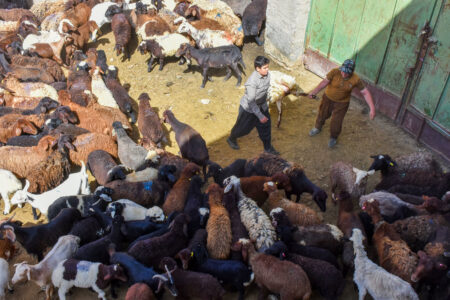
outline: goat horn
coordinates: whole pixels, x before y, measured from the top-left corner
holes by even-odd
[[[160,279],[166,282],[168,281],[168,279],[162,275],[158,274],[155,275],[151,278],[154,279]]]
[[[166,264],[165,263],[165,268],[168,275],[169,279],[172,285],[173,283],[173,279],[171,275],[171,271],[172,273],[173,271],[174,270],[170,271],[169,270]]]

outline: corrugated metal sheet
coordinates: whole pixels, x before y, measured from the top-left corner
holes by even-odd
[[[396,121],[419,140],[431,146],[450,160],[450,152],[447,151],[450,143],[450,96],[448,92],[450,53],[450,0],[386,0],[382,1],[372,0],[312,0],[306,39],[305,62],[306,67],[322,76],[333,66],[341,63],[348,58],[355,58],[358,73],[367,83],[375,98],[377,108]]]

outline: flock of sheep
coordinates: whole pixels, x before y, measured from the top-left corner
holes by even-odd
[[[448,265],[450,254],[450,177],[429,154],[417,153],[393,159],[387,155],[375,155],[367,172],[344,162],[335,162],[330,171],[332,202],[339,207],[337,224],[324,224],[321,214],[300,202],[302,193],[309,193],[321,211],[326,212],[327,193],[308,179],[302,167],[279,156],[263,153],[253,158],[237,160],[225,168],[210,160],[205,141],[199,133],[168,110],[164,111],[161,119],[152,107],[148,93],[140,93],[137,112],[127,86],[121,84],[116,66],[108,66],[105,52],[87,46],[88,42],[102,35],[103,25],[110,23],[115,38],[114,51],[126,60],[130,54],[128,46],[135,33],[141,41],[138,50],[144,55],[149,54],[148,71],[152,70],[155,58],[163,69],[165,56],[178,56],[181,63],[195,59],[203,72],[203,88],[209,79],[208,68],[227,67],[227,80],[233,71],[241,84],[241,68],[245,68],[240,50],[245,37],[254,37],[257,44],[268,1],[159,0],[132,2],[42,0],[29,9],[0,9],[0,72],[3,80],[0,86],[0,191],[4,204],[4,215],[29,202],[36,220],[39,213],[49,219],[46,224],[25,227],[12,216],[0,224],[0,296],[4,298],[5,289],[30,280],[46,291],[46,299],[51,299],[56,287],[61,300],[72,287],[93,289],[101,299],[106,299],[104,289],[110,285],[113,298],[116,286],[127,286],[126,299],[155,299],[165,292],[180,298],[222,299],[226,290],[239,291],[239,299],[245,299],[246,288],[254,282],[262,298],[272,293],[283,299],[309,299],[315,290],[325,299],[338,299],[343,294],[346,274],[352,274],[362,300],[367,292],[375,299],[424,299],[447,299],[450,294]],[[281,100],[287,94],[300,91],[294,77],[272,70],[268,101],[276,102],[279,110],[277,127],[281,122]],[[37,256],[38,264],[18,263],[11,279],[8,262],[17,252],[16,240],[29,254]],[[168,123],[174,132],[181,156],[172,154],[162,149],[167,140],[161,122]],[[381,181],[372,193],[366,194],[367,177],[381,171]],[[128,135],[135,125],[142,136],[138,143]],[[92,193],[87,171],[95,177],[97,188]],[[370,259],[367,253],[368,246],[374,246],[376,256]],[[359,214],[352,205],[357,201],[362,210]],[[81,167],[80,171],[72,173],[72,165]]]

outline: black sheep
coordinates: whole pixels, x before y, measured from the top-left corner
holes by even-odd
[[[229,177],[233,175],[239,178],[245,176],[245,169],[246,159],[237,159],[227,167],[223,168],[218,164],[211,161],[208,166],[208,170],[207,177],[213,177],[214,181],[222,187],[224,187],[223,183],[224,179]]]
[[[260,46],[264,44],[260,39],[260,34],[263,23],[266,18],[267,0],[253,0],[245,9],[243,13],[242,20],[242,27],[244,32],[244,36],[254,36],[256,43]]]
[[[198,176],[196,175],[191,178],[191,180],[186,200],[184,209],[184,213],[189,216],[188,233],[189,237],[192,237],[196,231],[200,228],[205,228],[206,224],[209,213],[209,209],[205,205],[205,200],[206,195],[202,193],[201,189],[203,185],[203,180]]]
[[[81,219],[81,214],[77,209],[71,208],[64,208],[53,220],[46,224],[27,227],[22,227],[22,223],[19,221],[3,223],[0,227],[1,228],[8,225],[12,227],[19,243],[26,249],[28,253],[37,255],[39,261],[43,259],[43,254],[46,249],[53,246],[57,241],[60,236],[68,234],[75,222]]]
[[[202,137],[197,131],[190,126],[177,120],[174,115],[172,111],[166,110],[163,114],[163,121],[170,124],[172,128],[175,133],[175,138],[180,149],[182,157],[187,159],[203,167],[203,173],[206,178],[206,167],[209,160],[209,155],[205,140]]]
[[[223,201],[224,206],[228,212],[230,218],[232,235],[232,245],[234,245],[238,240],[243,238],[246,239],[250,239],[246,228],[241,221],[240,214],[237,204],[238,199],[235,192],[229,192],[224,194]],[[242,251],[237,251],[231,250],[230,255],[230,259],[234,260],[243,261],[242,255]]]

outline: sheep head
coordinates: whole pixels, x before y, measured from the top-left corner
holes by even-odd
[[[377,215],[380,215],[381,218],[379,204],[379,202],[373,198],[368,200],[363,203],[361,208],[369,214],[372,218]],[[375,223],[375,220],[374,221]]]
[[[233,175],[229,177],[224,179],[223,183],[225,187],[225,188],[224,192],[227,193],[232,189],[235,188],[240,187],[240,179]]]
[[[361,230],[357,228],[353,228],[352,233],[352,237],[351,235],[350,239],[353,243],[354,246],[359,246],[363,247],[363,243],[364,237]]]
[[[176,52],[175,56],[177,57],[186,56],[189,60],[191,57],[190,52],[190,48],[191,46],[187,43],[182,43],[179,48]]]
[[[33,135],[38,133],[38,129],[36,128],[34,124],[29,121],[25,119],[18,119],[14,125],[13,126],[13,131],[16,136],[20,136],[22,133],[23,132]]]
[[[103,279],[104,281],[108,281],[116,279],[125,282],[127,282],[128,279],[125,274],[123,267],[118,264],[113,265],[105,266],[106,273]]]
[[[201,169],[200,168],[197,164],[190,162],[184,168],[181,174],[181,176],[186,176],[184,177],[190,178],[194,176],[200,174]]]
[[[149,217],[152,222],[162,222],[165,220],[165,216],[163,211],[160,207],[156,206],[153,206],[147,210],[145,215]]]
[[[287,192],[288,192],[292,191],[292,187],[291,185],[290,178],[285,173],[279,172],[278,172],[271,177],[271,181],[275,183],[275,184],[279,189],[283,189]]]
[[[12,205],[18,205],[20,208],[22,204],[27,202],[28,199],[29,201],[29,194],[27,191],[30,185],[30,183],[27,179],[26,182],[26,183],[23,189],[24,190],[18,190],[13,196],[10,201]]]
[[[269,181],[264,183],[263,191],[267,192],[269,194],[273,192],[277,191],[277,187],[275,183],[271,181]]]
[[[377,170],[385,171],[390,168],[397,166],[397,163],[388,155],[383,155],[379,154],[381,155],[377,155],[369,156],[374,159],[374,160],[371,166],[369,167],[369,171],[372,170],[379,171]]]
[[[190,259],[194,256],[194,253],[187,248],[180,250],[175,256],[176,259],[180,259],[181,260],[183,269],[186,270],[188,269]]]

